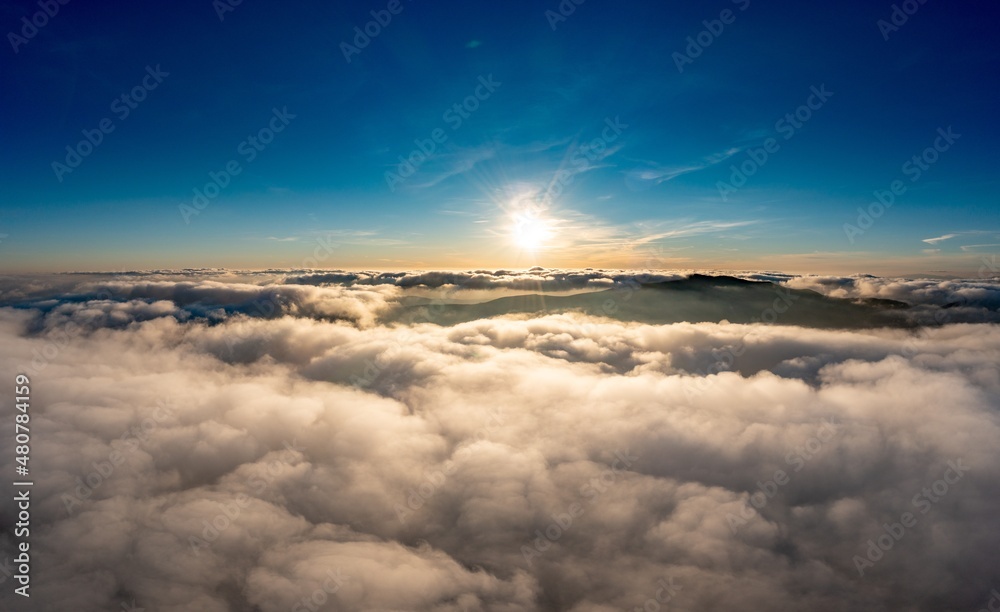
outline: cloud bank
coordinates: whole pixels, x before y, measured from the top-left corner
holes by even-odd
[[[384,319],[419,297],[415,292],[479,278],[474,290],[513,289],[542,277],[594,290],[628,282],[605,271],[537,271],[445,277],[403,273],[392,282],[292,282],[297,273],[211,273],[59,277],[0,283],[0,372],[29,374],[32,382],[32,596],[29,604],[13,593],[13,578],[5,577],[0,602],[4,609],[157,610],[431,610],[435,611],[622,610],[976,610],[986,607],[1000,580],[995,558],[1000,542],[1000,327],[991,322],[999,289],[995,282],[773,276],[783,284],[844,300],[891,299],[930,313],[977,312],[976,323],[948,318],[920,327],[855,329],[717,321],[660,325],[574,312],[504,314],[447,325],[433,317],[387,324]],[[13,505],[1,504],[0,562],[14,556]],[[2,469],[13,474],[12,438],[2,439]],[[13,406],[3,403],[3,419],[13,420]]]

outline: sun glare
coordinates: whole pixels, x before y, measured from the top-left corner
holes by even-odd
[[[540,217],[535,212],[522,212],[514,215],[513,239],[515,244],[523,250],[536,251],[545,247],[552,234],[549,221]]]

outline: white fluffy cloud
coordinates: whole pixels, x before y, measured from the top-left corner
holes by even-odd
[[[32,377],[32,606],[26,609],[7,578],[0,598],[5,609],[118,610],[123,603],[152,610],[577,610],[668,609],[879,610],[980,609],[1000,583],[994,555],[1000,544],[1000,328],[993,323],[957,324],[911,329],[845,330],[719,323],[648,325],[574,313],[507,316],[452,325],[378,323],[407,293],[403,287],[289,285],[237,275],[229,279],[87,279],[22,298],[17,307],[0,308],[0,371]],[[855,282],[844,298],[937,295],[928,287],[888,291],[894,280]],[[283,305],[268,316],[244,316],[261,297]],[[9,530],[0,537],[0,561],[15,554]],[[14,467],[8,435],[0,460],[9,475]],[[0,505],[4,526],[14,523],[13,505]]]

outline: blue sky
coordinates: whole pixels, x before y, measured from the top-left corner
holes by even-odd
[[[36,2],[0,2],[5,48],[0,50],[3,146],[0,162],[0,271],[213,267],[446,268],[554,266],[773,269],[793,272],[969,275],[1000,250],[996,143],[1000,134],[996,116],[1000,47],[992,29],[1000,10],[993,2],[911,2],[891,30],[892,2],[793,3],[746,0],[699,3],[586,1],[546,2],[431,2],[413,0],[283,5],[246,0],[235,6],[209,0],[91,5],[70,0],[32,34],[21,19],[44,11]],[[859,213],[898,180],[905,189],[883,213],[859,221]],[[374,21],[373,10],[386,25],[368,24],[377,35],[352,50],[358,28]],[[732,166],[753,171],[736,189]],[[223,186],[199,202],[213,174]],[[84,131],[100,143],[87,150]],[[413,153],[414,169],[399,163]]]

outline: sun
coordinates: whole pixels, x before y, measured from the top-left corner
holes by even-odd
[[[544,248],[553,234],[550,221],[543,218],[533,211],[524,211],[513,214],[513,221],[512,236],[515,244],[524,251],[537,251]]]
[[[499,225],[494,233],[503,236],[510,248],[515,249],[522,255],[534,260],[543,252],[550,252],[559,247],[563,221],[551,215],[552,211],[541,190],[533,187],[511,186],[498,196],[497,206],[503,211],[503,216],[497,219]]]

